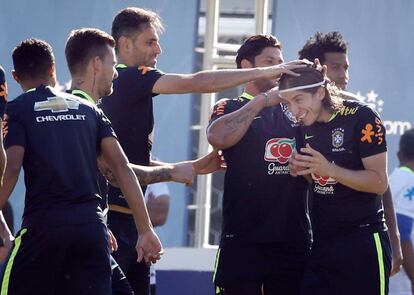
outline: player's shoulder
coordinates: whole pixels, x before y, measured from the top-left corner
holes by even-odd
[[[349,117],[353,117],[353,118],[362,116],[364,117],[370,115],[374,116],[379,117],[379,116],[376,110],[370,105],[362,101],[343,99],[341,108],[339,110],[340,115]]]
[[[116,68],[120,77],[127,77],[131,75],[140,76],[150,76],[153,74],[163,74],[163,72],[156,68],[146,66],[142,65],[138,66],[127,66],[123,64],[119,64]]]

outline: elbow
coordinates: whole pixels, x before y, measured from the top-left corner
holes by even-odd
[[[387,192],[389,185],[387,176],[385,174],[385,177],[382,177],[380,181],[377,183],[376,184],[373,189],[375,193],[379,195],[383,195]]]
[[[219,136],[217,133],[211,132],[208,129],[207,135],[207,139],[210,145],[214,147],[213,148],[217,150],[221,150],[226,148],[225,142],[222,136]]]

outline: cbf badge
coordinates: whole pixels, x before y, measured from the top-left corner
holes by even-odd
[[[342,151],[345,149],[342,147],[344,143],[344,129],[340,128],[337,128],[332,131],[332,144],[333,148],[332,151],[337,152]]]

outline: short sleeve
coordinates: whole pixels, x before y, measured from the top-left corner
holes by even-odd
[[[112,127],[110,120],[106,117],[101,109],[95,108],[96,112],[97,112],[98,126],[98,135],[97,133],[98,138],[98,142],[100,142],[103,138],[108,137],[112,137],[117,138],[115,132]]]
[[[209,124],[213,123],[214,121],[223,116],[227,114],[231,113],[235,111],[243,106],[241,102],[236,99],[222,99],[218,101],[217,101],[215,105],[213,107],[210,114],[210,119]]]
[[[387,151],[386,138],[386,132],[384,126],[380,117],[374,110],[367,106],[360,107],[357,126],[357,139],[359,143],[359,150],[361,158],[363,158],[378,154]]]
[[[120,88],[130,91],[132,90],[140,95],[138,97],[149,97],[159,95],[152,92],[153,87],[156,81],[165,74],[157,69],[143,66],[138,67],[130,67],[125,70],[125,72],[120,71],[120,75],[126,75],[125,79],[119,80],[124,85],[120,85]],[[130,95],[126,97],[136,98],[138,96]]]
[[[4,141],[5,149],[15,145],[18,145],[26,148],[27,141],[25,128],[21,118],[24,111],[19,103],[13,101],[7,104],[2,129],[3,127]]]

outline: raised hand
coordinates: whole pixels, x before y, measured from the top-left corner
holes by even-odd
[[[193,161],[192,162],[194,170],[197,175],[208,174],[214,172],[218,170],[225,170],[226,168],[225,162],[223,156],[222,156],[220,151],[216,150],[213,150],[213,151],[206,155],[200,158]]]

